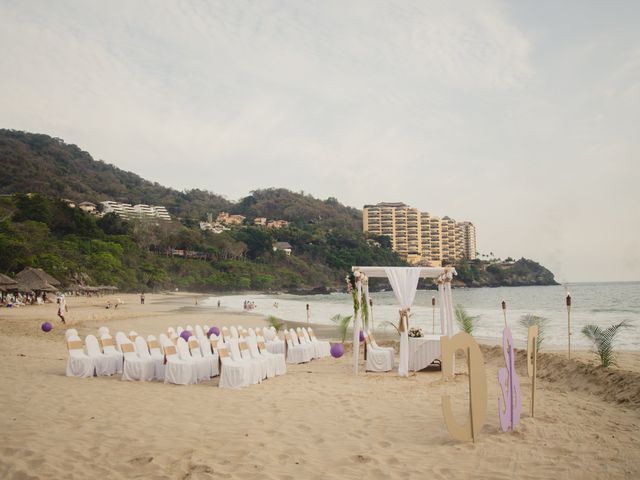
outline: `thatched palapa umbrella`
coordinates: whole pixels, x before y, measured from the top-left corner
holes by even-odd
[[[16,275],[16,280],[23,285],[36,292],[57,292],[62,283],[58,280],[45,272],[42,269],[27,267]]]

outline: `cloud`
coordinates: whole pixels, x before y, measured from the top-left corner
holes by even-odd
[[[235,199],[258,187],[282,186],[340,200],[355,206],[385,200],[400,200],[432,212],[477,223],[481,248],[506,256],[530,256],[559,266],[559,252],[564,252],[562,268],[572,280],[590,276],[580,260],[602,242],[601,234],[587,236],[590,215],[608,215],[612,225],[622,229],[638,197],[630,179],[635,177],[638,145],[633,128],[638,119],[638,31],[603,20],[604,36],[580,30],[565,38],[552,20],[532,22],[535,15],[497,1],[475,2],[397,1],[314,2],[286,1],[120,1],[108,3],[71,0],[54,2],[4,2],[0,4],[0,36],[3,63],[11,68],[1,79],[0,120],[3,126],[52,134],[78,145],[100,158],[153,180],[179,188],[207,188]],[[603,278],[610,278],[626,264],[621,254],[603,268]],[[587,207],[570,225],[560,219]],[[640,277],[637,267],[624,278]],[[632,231],[640,235],[640,225],[632,222]]]

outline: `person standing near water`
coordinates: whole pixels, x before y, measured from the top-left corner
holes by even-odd
[[[66,325],[65,316],[65,315],[68,310],[67,308],[65,299],[64,294],[60,294],[57,299],[58,308],[58,312],[57,314],[60,318],[62,323]]]
[[[143,291],[140,295],[140,301],[143,306],[145,302],[145,295]]]
[[[307,325],[309,325],[310,321],[310,306],[307,302],[306,307]]]

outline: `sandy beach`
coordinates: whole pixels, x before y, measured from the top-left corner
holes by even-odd
[[[617,367],[606,370],[597,367],[590,352],[578,352],[570,362],[562,353],[540,353],[536,418],[529,416],[530,383],[525,374],[524,354],[519,354],[517,366],[522,382],[523,416],[515,433],[500,433],[497,408],[497,369],[504,364],[500,348],[493,346],[482,347],[487,366],[488,418],[476,443],[462,443],[450,438],[443,420],[440,396],[446,392],[453,396],[460,419],[467,407],[467,377],[463,372],[453,381],[443,382],[440,372],[420,372],[401,379],[396,373],[352,375],[349,355],[288,366],[287,374],[238,391],[217,388],[218,379],[192,386],[120,381],[119,377],[69,378],[64,375],[67,354],[64,342],[64,327],[57,321],[55,304],[0,310],[0,479],[102,478],[207,479],[225,478],[268,479],[319,478],[392,478],[567,479],[640,478],[640,353],[620,352]],[[147,295],[145,305],[140,305],[138,295],[116,295],[125,302],[116,310],[103,308],[107,298],[69,298],[69,323],[84,336],[107,324],[113,332],[135,330],[142,335],[157,334],[172,326],[191,324],[261,326],[266,323],[261,315],[232,313],[194,305],[197,295]],[[54,323],[53,331],[45,334],[39,328],[43,320]],[[338,335],[327,327],[318,331],[322,338]]]

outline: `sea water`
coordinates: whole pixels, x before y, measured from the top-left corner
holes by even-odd
[[[594,324],[603,328],[625,320],[631,323],[631,328],[622,329],[616,341],[617,349],[640,350],[640,282],[614,282],[609,283],[579,283],[556,286],[509,287],[489,288],[457,288],[452,291],[454,305],[462,305],[470,315],[479,316],[474,336],[496,344],[501,340],[504,321],[501,303],[505,299],[507,306],[507,321],[517,342],[522,345],[526,338],[526,329],[518,324],[522,315],[532,314],[548,318],[545,334],[544,349],[562,349],[567,347],[567,310],[565,300],[567,292],[572,296],[571,321],[572,333],[571,342],[572,348],[588,348],[592,346],[589,340],[580,333],[586,324]],[[307,322],[307,304],[311,323],[332,325],[330,318],[337,314],[348,315],[353,314],[351,296],[345,293],[334,293],[326,295],[313,295],[303,296],[286,294],[242,295],[231,295],[207,298],[203,303],[214,307],[220,299],[223,309],[242,312],[244,300],[253,301],[256,307],[253,311],[265,315],[273,315],[284,320],[302,322]],[[433,326],[432,296],[436,296],[435,323],[435,333],[440,334],[439,300],[438,291],[421,289],[417,293],[411,312],[410,325],[422,328],[425,333],[431,334]],[[398,305],[393,292],[371,293],[373,304],[371,311],[375,330],[394,331],[387,322],[398,323]]]

